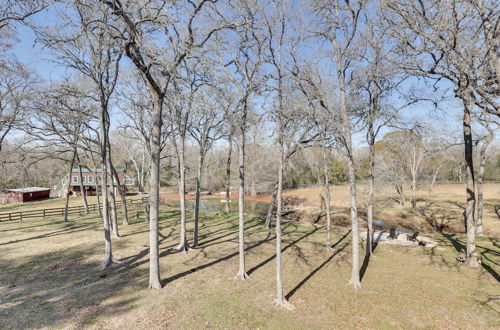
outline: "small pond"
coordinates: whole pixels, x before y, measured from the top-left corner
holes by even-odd
[[[226,203],[216,198],[209,199],[200,199],[200,211],[217,212],[225,212],[226,208]],[[267,214],[269,203],[254,201],[245,200],[245,213],[255,215],[263,215]],[[238,212],[238,200],[232,200],[230,204],[229,211],[232,212]],[[186,200],[186,206],[188,210],[193,210],[195,202],[194,200]],[[177,207],[179,206],[180,201],[169,201],[169,203]]]

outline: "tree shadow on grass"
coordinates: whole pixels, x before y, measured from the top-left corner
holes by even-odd
[[[481,266],[498,282],[500,282],[500,276],[489,264],[484,261],[486,260],[497,265],[499,264],[489,258],[488,254],[493,254],[497,256],[499,255],[498,251],[497,251],[478,245],[475,246],[484,250],[485,251],[481,254],[483,260]],[[462,242],[453,234],[443,234],[443,236],[447,238],[451,243],[457,252],[466,251],[466,244]]]
[[[166,285],[166,284],[186,276],[197,271],[202,270],[230,259],[238,255],[238,251],[235,252],[205,264],[195,267],[162,280],[162,286]],[[122,267],[115,273],[127,271],[130,269],[136,268],[148,262],[150,259],[144,259],[148,254],[150,248],[147,248],[134,255],[123,259],[124,262]],[[226,235],[222,235],[209,240],[210,244],[205,244],[209,241],[205,241],[203,246],[196,250],[203,252],[207,247],[234,240],[223,240],[223,238],[237,234],[237,226],[231,226],[225,229],[229,231]],[[263,244],[275,238],[269,232],[264,239],[246,247],[244,251],[248,251]],[[159,255],[160,258],[176,252],[173,248],[177,246],[177,242],[162,248],[162,251]],[[169,238],[178,239],[179,235],[173,235],[175,229],[172,227],[169,234],[165,236],[159,235],[163,238],[159,242],[160,245]],[[245,230],[259,226],[259,219],[253,219],[246,223]],[[232,221],[224,219],[224,221],[214,220],[220,225]],[[212,233],[206,233],[203,237],[209,238]],[[251,236],[252,233],[247,233],[247,237]]]
[[[240,253],[237,251],[221,258],[215,260],[211,262],[195,267],[188,270],[169,277],[163,280],[162,283],[163,286],[174,281],[184,277],[197,271],[202,270],[214,265],[219,264],[219,263],[230,259],[238,255]],[[264,239],[257,242],[245,248],[245,252],[246,252],[267,242],[275,238],[275,236],[271,236],[268,232],[267,235]]]
[[[35,236],[28,237],[28,238],[12,240],[7,242],[0,243],[0,246],[24,242],[27,241],[41,239],[58,236],[70,233],[87,230],[96,227],[97,225],[96,223],[80,222],[71,221],[64,224],[66,224],[64,229],[54,231]]]
[[[40,224],[29,226],[25,226],[7,229],[4,229],[0,230],[0,232],[15,231],[21,231],[27,229],[34,228],[38,228],[53,225],[57,225],[62,224],[65,222],[61,220],[61,221],[50,222],[48,223]],[[21,222],[18,224],[27,224],[27,222]]]
[[[372,255],[365,253],[364,260],[359,272],[360,279],[360,283],[362,281],[364,276],[366,272]],[[379,243],[384,231],[380,231],[377,238],[373,240],[372,252],[374,252],[378,246]]]
[[[125,276],[111,278],[106,271],[99,271],[99,263],[95,261],[85,261],[101,252],[101,244],[94,244],[90,247],[86,244],[59,250],[26,256],[21,260],[9,260],[5,259],[1,261],[0,286],[6,287],[0,294],[0,301],[3,306],[0,310],[0,329],[28,329],[44,327],[53,328],[62,328],[76,324],[78,328],[93,323],[100,315],[119,315],[130,312],[134,307],[135,296],[111,302],[107,301],[118,296],[125,287],[136,286],[143,274],[139,271],[129,273]]]
[[[349,243],[347,242],[338,249],[322,263],[309,274],[301,281],[291,290],[286,294],[285,298],[288,300],[310,279],[327,264],[338,254],[342,251],[347,247]],[[339,239],[332,247],[333,248],[335,247],[342,241],[347,237],[350,232],[349,230],[344,236]]]
[[[200,242],[199,247],[204,248],[229,241],[233,240],[233,239],[221,241],[221,239],[237,234],[237,228],[239,228],[239,225],[234,225],[228,228],[223,228],[219,230],[212,232],[204,234],[203,237],[204,241]],[[253,228],[259,227],[261,224],[257,222],[252,223],[247,223],[244,227],[246,231]],[[212,238],[210,237],[218,233],[222,233],[224,234]],[[209,240],[205,238],[210,238]]]
[[[315,233],[321,227],[314,227],[314,229],[306,233],[302,236],[298,238],[291,242],[283,248],[282,247],[281,252],[283,252],[309,236]],[[258,269],[270,262],[274,259],[276,258],[276,254],[274,254],[260,263],[255,266],[251,268],[247,271],[247,274],[250,275]]]

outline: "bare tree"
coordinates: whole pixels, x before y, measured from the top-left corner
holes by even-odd
[[[87,199],[87,193],[83,184],[82,164],[78,152],[75,152],[75,154],[76,160],[78,164],[78,168],[80,185],[80,190],[83,202],[84,207],[84,211],[87,215],[89,212],[89,211]]]
[[[404,69],[412,75],[421,76],[439,81],[443,79],[453,85],[455,97],[462,101],[464,110],[463,119],[464,152],[466,166],[467,198],[465,217],[467,232],[467,264],[472,267],[478,267],[476,255],[474,219],[475,197],[475,185],[472,153],[473,149],[471,115],[474,106],[500,117],[500,107],[498,103],[500,60],[498,54],[500,29],[499,25],[494,23],[499,21],[498,1],[428,0],[415,2],[403,0],[391,0],[385,2],[384,16],[391,26],[391,33],[400,45],[399,50],[404,62]]]
[[[32,76],[21,64],[13,60],[1,64],[0,67],[0,154],[2,151],[2,145],[7,135],[14,129],[20,126],[22,121],[27,113],[30,102],[30,92],[36,85]]]
[[[102,265],[103,268],[109,267],[113,262],[110,235],[110,229],[114,229],[117,237],[117,226],[110,227],[108,195],[108,185],[112,185],[110,160],[109,139],[110,120],[109,109],[112,95],[116,87],[119,70],[119,63],[122,56],[122,50],[115,36],[110,35],[107,30],[112,21],[110,11],[103,11],[88,5],[86,1],[79,1],[63,9],[67,11],[71,11],[71,15],[60,15],[66,19],[61,23],[65,26],[56,32],[47,29],[38,31],[39,37],[54,53],[59,63],[84,75],[92,83],[92,93],[88,95],[98,104],[100,109],[99,118],[99,141],[101,158],[102,178],[101,183],[103,203],[102,215],[104,224],[105,248],[105,258]]]
[[[245,216],[244,212],[245,178],[245,153],[247,126],[247,120],[251,105],[251,98],[261,87],[263,78],[261,74],[263,45],[264,43],[263,36],[258,33],[258,11],[255,3],[251,0],[243,0],[236,3],[239,5],[236,9],[239,15],[244,18],[246,24],[239,28],[234,53],[229,49],[224,49],[221,44],[220,49],[223,53],[219,55],[221,66],[235,91],[236,104],[233,111],[235,114],[235,134],[238,138],[238,168],[239,190],[238,204],[239,212],[239,270],[235,278],[245,280],[249,277],[246,272],[245,259],[245,247],[244,236]],[[225,60],[229,57],[229,61]]]
[[[361,106],[360,117],[366,125],[366,139],[369,151],[368,182],[369,180],[367,214],[367,255],[373,255],[373,212],[374,204],[376,143],[377,137],[382,129],[394,123],[400,110],[416,102],[416,99],[409,98],[408,102],[396,107],[390,99],[399,89],[401,84],[406,80],[406,76],[402,75],[398,66],[392,60],[394,56],[393,51],[394,45],[391,41],[384,25],[379,19],[379,15],[375,15],[366,21],[368,28],[361,31],[363,50],[360,60],[362,65],[358,70],[355,83],[357,91],[367,102]]]
[[[226,162],[225,188],[225,209],[226,213],[229,213],[230,209],[230,205],[231,201],[230,197],[231,191],[231,166],[232,162],[233,142],[233,134],[234,134],[232,125],[230,123],[229,132],[227,135],[228,148]]]
[[[150,269],[149,288],[161,288],[159,261],[158,226],[160,167],[163,108],[167,91],[177,74],[178,65],[195,49],[202,48],[216,32],[225,29],[227,25],[216,22],[214,27],[198,26],[198,18],[210,12],[213,17],[222,17],[212,1],[200,0],[196,2],[188,1],[178,1],[174,3],[164,0],[145,2],[141,1],[99,0],[102,5],[110,9],[117,20],[108,26],[110,31],[119,26],[125,28],[125,33],[120,36],[125,39],[125,52],[146,83],[152,106],[152,130],[149,138],[151,166],[150,173],[151,179],[149,199],[150,213]],[[146,38],[153,35],[159,36],[158,31],[162,31],[162,45],[155,42],[155,38]]]
[[[3,0],[0,4],[0,31],[7,29],[14,23],[24,23],[30,17],[46,8],[52,1],[50,0]]]
[[[206,155],[212,146],[213,142],[221,138],[222,131],[221,126],[226,116],[225,115],[229,110],[224,101],[224,92],[218,88],[212,87],[202,91],[203,94],[197,98],[199,102],[195,102],[189,132],[198,145],[198,161],[195,188],[195,202],[193,218],[194,223],[193,240],[193,247],[198,246],[199,217],[200,197],[200,190],[203,177],[202,176],[204,165]]]
[[[347,100],[349,74],[352,69],[353,61],[356,57],[355,46],[354,40],[358,35],[358,28],[361,23],[360,14],[366,2],[362,0],[358,1],[339,0],[335,1],[317,1],[313,2],[313,8],[317,16],[318,22],[317,31],[314,33],[327,42],[332,48],[332,53],[335,63],[336,78],[338,82],[339,108],[339,117],[342,124],[340,128],[340,132],[337,136],[343,146],[347,160],[349,176],[350,198],[350,208],[352,227],[352,259],[353,257],[351,279],[349,283],[356,290],[361,286],[359,276],[359,241],[358,216],[356,190],[356,173],[354,155],[352,146],[351,125],[349,110],[350,107]]]
[[[180,241],[176,249],[177,251],[187,252],[190,248],[187,237],[186,216],[186,167],[185,162],[186,140],[190,123],[190,115],[193,110],[193,105],[195,94],[199,86],[196,85],[196,81],[188,81],[183,89],[187,95],[185,96],[181,89],[183,87],[177,87],[169,101],[167,107],[173,134],[170,136],[177,155],[178,171],[178,179],[180,207]]]
[[[56,148],[57,154],[47,151],[46,157],[58,158],[65,160],[64,154],[71,154],[69,162],[70,166],[67,176],[66,199],[65,206],[64,221],[67,221],[71,179],[75,160],[80,164],[78,160],[78,152],[83,133],[87,126],[94,118],[94,110],[78,89],[84,86],[69,81],[65,81],[59,84],[55,84],[41,93],[42,97],[36,100],[32,106],[37,109],[23,125],[25,131],[40,143],[44,144],[40,147]]]
[[[479,169],[477,179],[477,215],[475,227],[476,227],[476,235],[483,236],[483,223],[484,201],[484,185],[485,167],[488,156],[487,152],[488,148],[494,140],[495,136],[495,126],[500,127],[500,123],[493,120],[492,116],[488,116],[487,114],[482,114],[478,119],[479,123],[486,129],[487,133],[482,139],[482,142],[479,149]]]
[[[289,104],[285,105],[285,81],[287,77],[285,70],[285,64],[286,60],[284,52],[284,45],[287,41],[289,27],[288,24],[290,16],[291,3],[286,1],[281,2],[277,1],[272,1],[270,7],[265,10],[272,13],[264,16],[268,34],[267,38],[269,63],[271,64],[273,69],[271,75],[271,89],[275,91],[275,103],[274,101],[272,116],[277,125],[277,139],[279,151],[278,172],[277,192],[276,196],[277,200],[276,224],[275,228],[276,234],[276,298],[274,302],[277,306],[284,307],[292,310],[293,306],[287,300],[284,295],[283,289],[282,268],[282,253],[281,249],[282,237],[282,230],[281,226],[283,201],[283,178],[285,166],[285,136],[287,127],[287,123],[291,123],[290,114],[285,112],[285,107],[290,108]]]

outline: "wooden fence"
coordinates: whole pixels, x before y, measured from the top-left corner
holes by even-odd
[[[26,219],[39,218],[43,218],[57,216],[64,216],[65,208],[52,208],[48,209],[32,210],[25,211],[5,213],[0,213],[0,222],[7,221],[13,221],[18,220],[22,221]],[[68,207],[67,215],[74,214],[78,214],[82,215],[85,214],[85,209],[83,205],[79,206]],[[148,197],[144,197],[140,199],[126,200],[127,205],[143,204],[148,201]],[[98,204],[92,204],[88,206],[88,212],[94,212],[99,210]],[[117,208],[122,206],[123,202],[121,201],[116,201]]]

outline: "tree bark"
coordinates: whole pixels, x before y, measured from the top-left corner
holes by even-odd
[[[82,194],[82,198],[84,207],[84,210],[85,214],[89,214],[88,204],[87,199],[86,192],[83,183],[83,178],[81,162],[80,163],[80,158],[77,151],[75,149],[76,159],[78,163],[79,170],[80,188]]]
[[[330,200],[331,202],[330,193],[328,167],[327,159],[326,154],[326,148],[323,148],[322,155],[323,153],[323,159],[324,181],[324,191],[325,197],[326,219],[326,227],[327,231],[326,244],[326,249],[331,250],[331,223]]]
[[[246,125],[247,107],[247,103],[245,102],[242,116],[240,125],[239,140],[239,153],[238,157],[239,165],[239,194],[238,198],[239,216],[239,270],[236,277],[242,280],[246,280],[248,278],[248,274],[246,273],[245,260],[245,253],[244,230],[245,223],[244,214],[244,209],[245,201],[244,203],[245,185],[245,137]]]
[[[277,204],[276,224],[275,228],[276,236],[276,282],[277,296],[275,302],[276,305],[283,307],[292,308],[291,304],[287,301],[284,295],[283,287],[282,272],[282,247],[281,249],[282,239],[281,224],[283,200],[282,196],[283,186],[284,158],[283,133],[283,128],[280,119],[279,121],[280,131],[280,135],[279,139],[280,149],[278,175]]]
[[[97,171],[97,170],[94,166],[94,172],[96,188],[96,193],[97,205],[99,210],[99,214],[102,216],[101,204],[100,201],[99,184],[99,177]]]
[[[194,222],[193,243],[193,247],[198,247],[198,237],[199,217],[200,195],[203,165],[205,156],[201,146],[200,148],[199,158],[196,181],[195,194],[195,205],[193,217]]]
[[[272,216],[274,209],[274,208],[276,201],[278,190],[278,182],[277,182],[274,187],[272,196],[271,201],[268,208],[268,212],[266,217],[265,226],[269,229],[271,228],[271,224]]]
[[[484,200],[484,179],[486,160],[486,150],[494,138],[491,132],[485,139],[480,149],[480,160],[478,177],[477,184],[478,191],[477,198],[478,205],[477,206],[476,235],[483,235],[483,222]]]
[[[126,203],[126,199],[124,186],[120,182],[118,174],[114,166],[111,163],[111,169],[113,173],[113,175],[117,183],[117,187],[120,197],[122,204],[123,216],[123,220],[122,224],[125,225],[129,225],[128,212],[128,208]]]
[[[176,249],[179,251],[186,252],[189,250],[189,245],[187,240],[186,219],[186,211],[185,176],[185,135],[181,133],[180,140],[180,144],[178,147],[178,154],[179,162],[178,160],[179,168],[179,193],[180,203],[181,221],[180,225],[181,227],[180,236],[180,240],[179,244]]]
[[[430,200],[433,189],[434,184],[435,184],[437,177],[442,166],[441,163],[436,170],[434,172],[433,176],[428,192],[426,204],[426,207],[430,206]]]
[[[470,108],[471,106],[470,101],[464,99],[464,109],[463,126],[465,154],[466,174],[466,189],[467,199],[465,213],[465,221],[467,236],[467,252],[466,250],[467,257],[466,264],[471,267],[478,267],[479,265],[476,257],[475,228],[474,215],[475,201],[475,186],[473,162],[473,145]]]
[[[64,222],[67,222],[68,220],[68,212],[69,202],[70,190],[72,178],[72,171],[76,155],[76,149],[73,153],[73,156],[70,164],[69,175],[68,183],[67,187],[65,205],[64,218]]]
[[[115,187],[114,180],[115,182],[112,172],[112,166],[111,157],[110,146],[108,143],[108,156],[107,163],[108,161],[107,168],[107,172],[106,172],[109,179],[110,185],[110,190],[111,216],[111,226],[113,234],[115,238],[120,238],[117,222],[116,198],[115,193],[116,192]]]
[[[225,188],[226,196],[225,198],[226,202],[225,209],[226,213],[230,213],[230,201],[231,203],[230,194],[231,174],[232,151],[232,135],[230,135],[228,139],[229,147],[228,151],[228,155],[226,165],[226,181]]]
[[[160,163],[161,145],[162,112],[163,102],[163,97],[161,97],[152,91],[151,91],[153,102],[153,113],[152,115],[153,123],[151,135],[151,144],[150,148],[151,156],[150,174],[151,178],[150,187],[149,200],[150,249],[149,288],[158,289],[162,288],[160,277],[159,252],[158,232],[159,202]]]
[[[373,236],[374,238],[373,229],[373,216],[374,194],[374,180],[375,158],[375,150],[374,146],[375,140],[375,135],[373,127],[373,122],[371,121],[368,129],[369,159],[369,189],[368,196],[367,219],[367,240],[366,255],[369,256],[373,254]]]
[[[108,158],[109,154],[107,150],[108,146],[109,118],[107,111],[107,107],[103,105],[101,110],[100,123],[101,145],[101,160],[102,172],[101,170],[102,177],[101,181],[102,187],[101,186],[102,198],[102,214],[104,231],[105,245],[105,257],[102,263],[102,268],[106,268],[112,265],[113,261],[112,250],[109,213],[108,190]]]
[[[417,204],[416,195],[417,177],[417,169],[415,168],[413,168],[411,172],[412,176],[411,191],[411,203],[412,209],[416,209],[416,202]],[[413,165],[416,166],[418,165]]]
[[[404,195],[404,191],[403,182],[402,178],[396,178],[395,188],[397,193],[399,197],[399,204],[404,207],[406,204],[405,196]]]
[[[349,117],[347,109],[345,77],[341,67],[341,59],[337,57],[337,76],[339,81],[340,93],[340,105],[342,118],[344,146],[346,150],[349,181],[350,205],[352,236],[352,269],[351,278],[348,284],[352,285],[355,291],[361,287],[359,272],[359,231],[357,206],[356,185],[356,178],[354,158],[352,147],[351,129]]]

